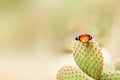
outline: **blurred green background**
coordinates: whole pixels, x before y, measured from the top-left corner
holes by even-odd
[[[75,37],[81,34],[88,33],[92,35],[93,35],[96,40],[104,50],[104,53],[107,54],[105,58],[109,63],[114,64],[120,57],[119,51],[120,49],[120,26],[119,28],[120,22],[120,4],[119,6],[120,1],[118,0],[64,0],[0,0],[0,80],[55,80],[56,76],[56,73],[59,68],[65,64],[70,64],[75,65],[74,61],[72,57],[72,45]]]

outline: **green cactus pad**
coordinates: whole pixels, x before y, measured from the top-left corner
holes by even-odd
[[[57,75],[56,80],[95,80],[93,79],[86,74],[77,67],[71,66],[66,66],[62,67],[58,72]]]
[[[102,73],[103,67],[103,58],[101,49],[97,43],[92,39],[93,40],[89,40],[89,41],[84,43],[78,40],[75,41],[73,48],[73,56],[76,63],[81,69],[82,71],[83,69],[83,73],[84,72],[88,75],[95,79],[96,80],[98,80],[100,77]]]
[[[120,80],[120,72],[118,71],[113,70],[111,71],[103,71],[103,72],[100,79],[98,80]]]

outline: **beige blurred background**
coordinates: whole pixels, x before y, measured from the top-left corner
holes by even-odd
[[[88,33],[94,36],[94,37],[107,54],[108,55],[112,57],[113,58],[107,58],[109,56],[106,56],[107,60],[112,64],[113,64],[117,61],[116,60],[120,58],[120,41],[120,9],[119,0],[0,0],[0,80],[55,80],[57,71],[61,66],[66,65],[75,65],[74,61],[72,57],[72,50],[71,52],[73,42],[75,37],[80,34],[84,33]]]

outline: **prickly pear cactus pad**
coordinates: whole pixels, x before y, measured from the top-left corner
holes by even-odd
[[[120,72],[115,70],[110,70],[112,71],[104,71],[101,76],[100,80],[120,80]]]
[[[65,66],[63,67],[58,71],[56,79],[59,80],[94,80],[91,78],[81,70],[77,67],[71,66]]]
[[[73,48],[73,56],[76,63],[83,71],[84,72],[96,80],[98,80],[100,78],[103,68],[103,58],[101,48],[99,46],[95,41],[96,40],[93,40],[91,35],[85,34],[86,35],[81,35],[77,37],[76,38]]]
[[[103,60],[103,56],[102,51],[98,44],[97,43],[93,38],[92,40],[92,36],[88,34],[83,34],[85,35],[81,35],[75,38],[75,42],[73,48],[73,56],[75,61],[77,65],[77,67],[71,66],[65,66],[60,69],[57,73],[56,80],[120,80],[120,71],[117,71],[113,69],[110,65],[105,63]],[[119,66],[119,63],[116,67],[117,70]]]

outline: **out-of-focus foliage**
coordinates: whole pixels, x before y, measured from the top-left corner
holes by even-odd
[[[26,1],[14,0],[11,1],[7,0],[1,0],[1,7],[5,6],[8,8],[2,8],[6,10],[1,11],[3,14],[0,15],[2,17],[1,20],[1,26],[4,26],[4,30],[2,27],[1,31],[2,31],[5,33],[1,36],[7,36],[8,40],[10,40],[16,43],[25,44],[33,39],[36,39],[35,36],[40,38],[44,38],[47,42],[45,43],[55,43],[55,47],[53,48],[57,48],[59,49],[63,48],[63,45],[60,43],[64,43],[66,45],[65,46],[71,43],[71,41],[67,39],[71,39],[70,37],[81,34],[82,33],[89,33],[93,35],[97,38],[101,45],[103,45],[104,44],[106,40],[106,36],[108,36],[110,30],[112,25],[112,22],[115,10],[115,6],[112,0],[110,2],[110,0],[105,2],[101,1],[97,1],[93,0],[94,1],[82,0],[74,0],[76,1],[70,0],[47,0],[43,1],[43,0],[38,1],[36,0],[32,1],[32,0],[29,1],[25,0]],[[65,43],[67,42],[66,40],[70,41],[70,43]],[[49,41],[46,40],[50,39],[49,40]],[[48,36],[46,37],[43,36]]]
[[[115,69],[120,71],[120,60],[116,61],[115,65]]]

